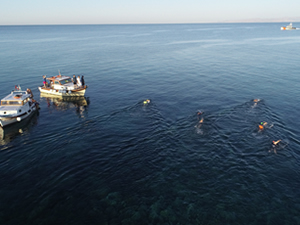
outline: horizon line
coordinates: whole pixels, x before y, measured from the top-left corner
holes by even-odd
[[[231,24],[235,23],[238,24],[261,23],[295,23],[300,22],[300,19],[296,20],[291,20],[285,19],[283,20],[272,20],[274,21],[266,20],[267,21],[259,20],[251,20],[231,21],[224,21],[198,22],[182,22],[156,23],[106,23],[58,23],[52,23],[46,24],[48,23],[42,24],[0,24],[0,26],[53,26],[60,25],[64,26],[69,25],[165,25],[194,24]]]

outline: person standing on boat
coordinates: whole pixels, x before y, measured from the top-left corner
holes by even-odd
[[[80,76],[78,74],[77,81],[77,86],[80,87],[82,86],[80,78]]]
[[[74,88],[77,88],[77,80],[75,74],[73,76],[73,80]]]
[[[86,85],[85,84],[84,77],[82,74],[81,81],[82,86]]]
[[[32,89],[27,88],[27,90],[26,90],[29,95],[30,93],[30,97],[33,98],[33,94],[31,90]]]
[[[43,75],[43,82],[45,88],[47,86],[46,75]]]

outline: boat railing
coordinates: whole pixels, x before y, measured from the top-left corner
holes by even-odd
[[[13,91],[10,93],[16,94],[21,94],[19,95],[27,94],[27,92],[26,91],[16,90],[12,90]]]
[[[87,85],[77,86],[76,84],[76,88],[74,85],[74,90],[84,89],[87,88]]]

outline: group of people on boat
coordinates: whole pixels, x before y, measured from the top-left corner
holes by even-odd
[[[13,123],[18,122],[28,117],[34,111],[39,108],[37,102],[33,99],[33,95],[32,91],[28,87],[26,91],[22,91],[20,86],[15,85],[15,88],[10,95],[6,96],[4,101],[1,100],[0,119],[0,126],[3,127]],[[84,96],[87,86],[85,83],[84,76],[78,76],[76,79],[76,76],[70,77],[61,75],[60,70],[58,75],[47,78],[47,76],[43,74],[43,86],[38,87],[41,93],[49,94],[53,94],[58,96],[67,97],[79,97]],[[7,106],[10,106],[9,110],[8,111]]]
[[[82,74],[81,79],[79,75],[78,74],[77,79],[75,75],[73,75],[73,82],[74,86],[77,85],[77,87],[80,87],[85,85],[84,77]]]
[[[78,87],[82,87],[85,86],[85,82],[83,74],[81,77],[78,75],[77,79],[75,75],[73,75],[73,79],[72,79],[74,86]],[[47,87],[49,85],[47,81],[46,75],[43,75],[43,83],[44,87]],[[51,86],[51,82],[50,80],[50,84]]]

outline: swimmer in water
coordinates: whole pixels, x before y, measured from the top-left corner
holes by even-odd
[[[260,131],[263,130],[268,123],[266,122],[261,122],[259,126],[259,129]]]
[[[200,128],[201,127],[204,120],[204,118],[201,118],[201,119],[197,125],[194,127]]]
[[[273,141],[272,144],[272,149],[270,150],[268,151],[271,152],[271,150],[273,150],[276,155],[277,153],[276,148],[278,145],[280,141],[281,143],[281,140],[276,140],[278,141]]]
[[[148,99],[142,102],[144,103],[142,104],[146,105],[150,103],[150,100]]]
[[[199,129],[201,128],[199,127],[201,127],[204,120],[204,118],[202,116],[203,112],[199,110],[197,112],[197,117],[199,121],[197,125],[194,126]]]
[[[252,107],[253,108],[257,106],[257,103],[261,100],[259,99],[255,99],[253,100],[254,104]]]
[[[280,140],[276,140],[278,141],[274,141],[272,142],[273,146],[275,146],[280,142],[282,141]]]
[[[201,116],[203,113],[202,111],[198,110],[197,113],[198,120],[200,120]]]

